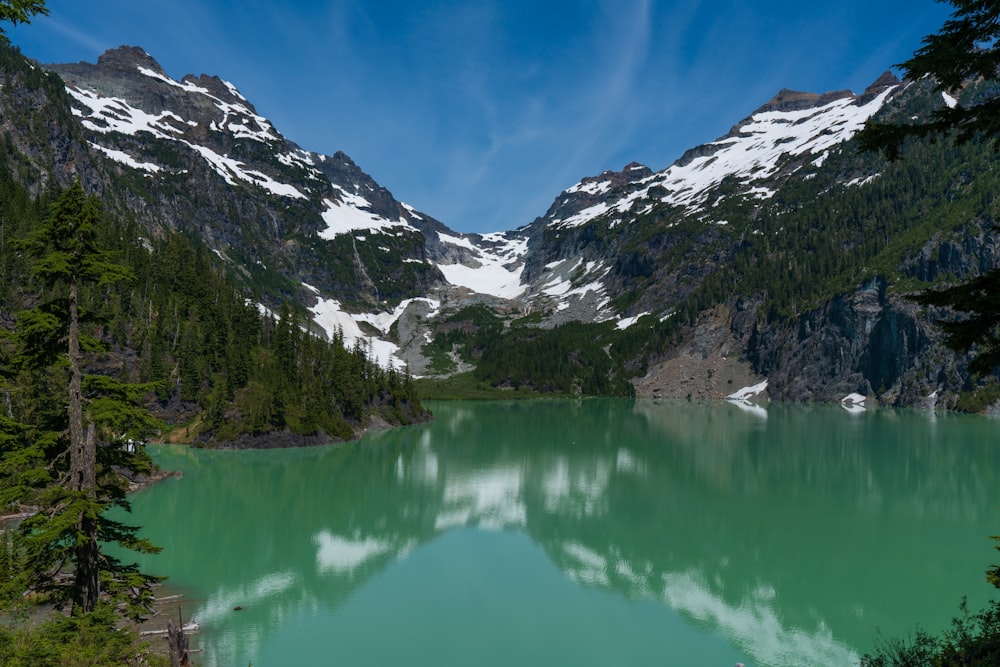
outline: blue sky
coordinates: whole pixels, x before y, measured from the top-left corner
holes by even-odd
[[[233,83],[280,132],[306,149],[330,155],[340,149],[398,198],[461,231],[480,232],[514,229],[543,214],[560,191],[584,177],[637,161],[657,170],[667,167],[688,148],[717,138],[783,88],[820,92],[846,88],[859,92],[889,67],[908,58],[925,35],[938,30],[951,7],[929,0],[840,0],[832,3],[795,0],[428,0],[298,0],[292,3],[260,0],[48,0],[51,15],[7,31],[25,54],[42,62],[94,61],[101,52],[124,44],[144,47],[175,80],[191,74],[213,74]]]

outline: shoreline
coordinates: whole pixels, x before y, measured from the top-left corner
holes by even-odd
[[[427,409],[407,424],[394,424],[379,416],[373,416],[368,425],[358,429],[354,429],[350,438],[341,438],[324,433],[309,435],[300,435],[289,430],[273,431],[257,435],[242,433],[235,440],[200,442],[184,442],[165,437],[149,443],[157,445],[168,444],[179,445],[210,450],[257,450],[319,447],[360,441],[368,432],[383,431],[414,426],[432,421],[434,417],[432,412]]]
[[[185,631],[186,636],[192,639],[190,653],[201,652],[202,648],[195,638],[200,634],[201,628],[193,617],[192,607],[199,603],[199,599],[189,596],[190,592],[181,587],[172,587],[168,582],[159,585],[156,591],[163,594],[153,600],[154,613],[143,621],[137,622],[128,621],[128,626],[134,631],[138,639],[149,646],[149,650],[158,655],[169,655],[169,647],[167,641],[167,623],[176,623],[181,620],[183,626],[189,627]],[[195,627],[191,627],[192,622]]]

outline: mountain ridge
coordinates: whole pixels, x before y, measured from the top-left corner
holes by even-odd
[[[46,66],[65,78],[73,114],[94,157],[109,165],[117,183],[109,190],[119,209],[139,216],[152,231],[176,229],[203,239],[226,267],[242,277],[251,296],[268,310],[289,299],[313,320],[314,330],[370,344],[382,363],[405,364],[419,374],[439,374],[476,366],[481,350],[455,345],[433,352],[440,321],[470,305],[484,304],[505,319],[505,332],[517,317],[527,318],[536,337],[555,335],[567,323],[611,327],[612,337],[644,340],[630,357],[614,361],[630,374],[645,374],[697,339],[697,315],[725,302],[734,326],[727,349],[741,360],[747,377],[759,381],[777,362],[758,347],[778,324],[772,314],[785,311],[780,294],[731,282],[728,298],[714,286],[753,250],[758,219],[770,220],[807,204],[794,193],[808,189],[832,206],[831,193],[861,188],[869,198],[885,169],[876,158],[851,157],[850,140],[868,118],[910,104],[925,109],[944,103],[885,72],[863,92],[798,93],[784,89],[717,140],[691,148],[659,172],[634,162],[620,170],[585,177],[556,196],[546,213],[516,229],[488,234],[463,234],[397,200],[342,152],[322,157],[284,138],[230,83],[205,75],[173,81],[142,48],[124,47],[99,57],[98,63]],[[843,382],[795,390],[789,370],[783,387],[771,383],[770,394],[792,399],[837,400],[842,386],[866,394],[878,393],[878,373],[862,371],[858,360]],[[650,375],[633,381],[640,392],[665,394]],[[947,384],[954,393],[969,385],[960,369]],[[843,277],[842,294],[863,288],[864,280]],[[885,388],[893,401],[913,401],[915,394]],[[741,299],[758,311],[751,324],[737,304]],[[943,355],[940,342],[928,333],[927,344]],[[904,309],[924,329],[932,326],[919,315]],[[622,343],[604,343],[611,356]],[[774,262],[773,250],[760,259]]]

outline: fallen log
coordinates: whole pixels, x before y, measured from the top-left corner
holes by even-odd
[[[171,627],[176,627],[172,621],[168,621],[168,629],[148,630],[139,632],[140,636],[157,636],[168,635]],[[196,622],[192,621],[182,626],[183,633],[194,634],[200,632],[200,625]]]

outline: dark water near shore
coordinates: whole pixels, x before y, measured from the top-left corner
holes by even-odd
[[[964,594],[976,608],[992,593],[983,573],[997,555],[988,536],[1000,532],[1000,420],[884,410],[851,415],[837,406],[784,406],[747,411],[733,405],[592,399],[511,403],[436,403],[433,423],[376,434],[350,445],[278,451],[213,452],[166,446],[153,448],[160,465],[185,472],[135,496],[133,521],[165,551],[145,562],[146,570],[165,575],[190,598],[184,612],[202,623],[200,662],[206,667],[310,665],[710,665],[844,665],[856,663],[878,635],[909,632],[916,623],[937,631],[947,624]]]

